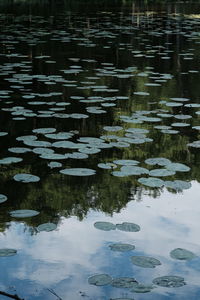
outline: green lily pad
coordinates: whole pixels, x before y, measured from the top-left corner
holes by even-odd
[[[7,196],[3,194],[0,194],[0,203],[2,203],[6,201],[7,200]]]
[[[169,170],[183,172],[188,172],[190,169],[191,168],[185,165],[186,164],[178,163],[170,163],[166,165],[166,168]]]
[[[187,146],[195,148],[200,148],[200,141],[198,140],[191,143],[188,143]]]
[[[175,259],[182,260],[190,260],[196,257],[196,255],[192,252],[188,250],[181,248],[177,248],[175,249],[170,252],[170,256]]]
[[[163,186],[165,182],[162,180],[158,178],[150,177],[147,178],[143,177],[141,178],[139,178],[138,181],[140,183],[147,186],[152,187],[159,187]]]
[[[144,293],[151,292],[154,287],[152,286],[154,285],[149,285],[139,284],[135,286],[129,291],[137,293]]]
[[[51,169],[55,168],[59,168],[62,167],[62,163],[51,161],[53,162],[48,163],[48,165]]]
[[[161,276],[163,277],[158,277],[154,279],[153,278],[153,283],[159,286],[172,288],[175,287],[181,287],[185,285],[186,285],[186,284],[183,277],[177,276]]]
[[[113,287],[122,288],[131,288],[139,284],[138,283],[135,279],[136,278],[123,277],[119,277],[121,278],[115,278],[113,279],[111,284]]]
[[[57,225],[53,223],[46,223],[39,225],[37,228],[38,231],[46,231],[47,232],[55,230],[57,227]]]
[[[126,166],[131,165],[135,165],[139,164],[139,161],[133,160],[130,159],[129,161],[129,159],[125,160],[121,159],[123,160],[115,160],[112,162],[118,165]]]
[[[16,181],[26,183],[34,182],[38,182],[40,179],[39,177],[31,174],[27,174],[19,173],[21,174],[17,174],[12,178]]]
[[[169,170],[162,168],[164,169],[154,169],[149,172],[150,177],[151,176],[155,176],[162,177],[175,175],[175,172],[173,170]]]
[[[21,209],[19,210],[15,210],[10,212],[11,217],[19,218],[23,218],[36,216],[40,213],[38,211],[25,209]]]
[[[31,149],[27,148],[19,147],[11,147],[13,148],[8,148],[8,151],[14,153],[23,154],[24,153],[31,152]]]
[[[188,182],[180,180],[177,180],[173,181],[165,181],[164,183],[166,187],[177,190],[189,189],[192,186],[190,182]]]
[[[12,256],[17,254],[17,250],[13,249],[6,248],[2,248],[1,250],[0,248],[0,257],[5,257]]]
[[[127,165],[129,166],[122,166],[121,168],[121,172],[124,173],[125,176],[138,175],[144,174],[148,174],[149,172],[149,170],[148,169],[136,166],[131,166]]]
[[[99,221],[94,223],[94,227],[100,230],[107,231],[114,230],[116,229],[116,225],[110,222],[107,222]]]
[[[140,226],[136,224],[127,222],[123,222],[122,224],[116,224],[116,228],[119,230],[129,232],[136,232],[140,231]]]
[[[53,133],[57,130],[54,128],[38,128],[31,131],[34,133],[43,134],[45,134]]]
[[[60,169],[60,173],[67,175],[76,176],[90,176],[95,174],[96,172],[95,170],[86,168],[69,168],[61,170]]]
[[[99,168],[106,169],[115,169],[117,167],[116,164],[112,163],[99,163],[98,166]]]
[[[160,157],[157,158],[150,158],[145,160],[145,163],[150,165],[154,165],[165,166],[169,164],[170,163],[172,162],[168,159]]]
[[[107,131],[113,132],[122,130],[124,128],[120,126],[104,126],[103,129]]]
[[[23,159],[22,158],[14,157],[8,157],[6,158],[0,159],[0,165],[3,164],[9,164],[21,162]]]
[[[130,251],[135,249],[135,246],[130,244],[116,243],[117,244],[113,244],[109,245],[109,247],[112,251],[116,251],[123,252]]]
[[[112,281],[112,277],[107,274],[97,274],[99,275],[95,275],[88,278],[88,283],[92,285],[101,286],[107,285],[111,283]]]
[[[152,257],[140,256],[132,256],[131,259],[132,263],[137,266],[139,266],[145,268],[155,268],[157,266],[161,265],[161,262],[158,260]]]

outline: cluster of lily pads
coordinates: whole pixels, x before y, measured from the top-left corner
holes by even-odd
[[[152,284],[147,284],[139,283],[135,278],[131,277],[122,277],[114,278],[108,274],[97,274],[88,278],[88,283],[92,285],[98,286],[102,286],[111,285],[112,287],[129,289],[130,292],[139,293],[144,293],[151,292],[156,286],[172,288],[177,287],[181,287],[187,284],[186,283],[183,277],[172,275],[167,275],[159,277],[153,279]],[[127,222],[120,224],[114,224],[110,222],[104,222],[99,221],[99,222],[94,223],[94,227],[100,230],[109,231],[117,229],[122,231],[131,232],[136,232],[140,231],[140,226],[136,224]],[[161,261],[153,257],[136,255],[129,258],[132,264],[138,267],[147,268],[155,268],[161,265]],[[191,260],[197,257],[194,253],[188,250],[181,248],[177,248],[170,251],[170,257],[177,260],[184,261]],[[109,245],[110,250],[123,253],[126,252],[130,252],[135,250],[135,245],[122,243],[114,243]],[[123,299],[129,299],[128,297]],[[115,299],[120,299],[119,297]]]

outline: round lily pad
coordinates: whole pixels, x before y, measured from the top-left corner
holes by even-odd
[[[17,252],[17,250],[13,249],[6,248],[2,248],[1,250],[0,248],[0,257],[6,257],[15,255]]]
[[[99,168],[106,169],[115,169],[117,167],[116,164],[112,163],[99,163],[98,166]]]
[[[10,212],[11,217],[19,218],[23,218],[36,216],[40,213],[38,211],[25,209],[21,209],[19,210],[15,210]]]
[[[95,228],[105,231],[115,230],[116,229],[116,225],[110,222],[109,222],[97,221],[99,222],[95,222],[94,225]]]
[[[162,168],[164,169],[154,169],[149,172],[150,177],[151,176],[155,176],[162,177],[175,175],[175,172],[173,170],[169,170]]]
[[[47,232],[55,230],[57,228],[56,224],[52,223],[46,223],[39,225],[37,228],[38,231],[46,231]]]
[[[115,278],[113,279],[111,284],[113,287],[122,288],[131,288],[139,284],[138,283],[134,278],[125,277],[121,277],[119,278]]]
[[[152,177],[147,177],[149,178],[141,177],[143,178],[139,178],[138,181],[140,183],[147,186],[152,187],[160,187],[164,185],[164,181],[158,178]]]
[[[68,168],[66,169],[60,170],[60,173],[67,175],[76,176],[90,176],[95,174],[96,172],[96,171],[92,169],[82,168]]]
[[[131,292],[140,293],[144,293],[151,292],[151,291],[154,287],[151,285],[137,284],[139,285],[135,285],[131,290]]]
[[[0,194],[0,203],[2,203],[6,201],[7,200],[7,196],[3,194]]]
[[[170,252],[170,256],[175,259],[182,260],[190,260],[196,257],[194,253],[188,250],[181,248],[177,248],[175,249]]]
[[[129,166],[122,166],[121,168],[121,172],[124,173],[124,176],[139,175],[144,174],[148,174],[149,172],[149,170],[148,169],[136,166],[131,166],[127,165]]]
[[[31,174],[27,174],[19,173],[21,174],[17,174],[13,177],[15,181],[26,183],[34,182],[38,182],[40,179],[39,177]]]
[[[145,163],[150,165],[154,165],[165,166],[169,164],[170,163],[172,162],[168,159],[160,157],[157,158],[150,158],[145,160]]]
[[[145,268],[155,268],[157,266],[161,265],[161,262],[158,260],[152,257],[140,256],[132,256],[131,259],[132,263],[135,265]]]
[[[127,222],[123,222],[122,224],[116,224],[116,228],[119,230],[129,232],[136,232],[140,231],[140,226],[136,224]]]
[[[175,180],[173,181],[165,181],[164,183],[166,187],[177,190],[189,189],[192,186],[190,182],[179,180]]]
[[[166,167],[168,170],[183,172],[188,172],[190,169],[191,168],[185,165],[186,164],[178,163],[169,163],[171,164],[167,164]]]
[[[0,165],[3,164],[8,164],[21,162],[23,159],[22,158],[14,157],[8,157],[0,159]]]
[[[125,160],[121,159],[123,160],[115,160],[112,162],[118,165],[126,166],[131,165],[135,165],[139,164],[139,161],[133,160],[130,159],[129,161],[129,159]]]
[[[106,274],[97,274],[99,275],[95,275],[88,278],[88,283],[92,285],[101,286],[107,285],[111,283],[112,281],[112,277]]]
[[[181,287],[185,285],[186,285],[186,284],[183,277],[177,276],[161,276],[163,277],[158,277],[154,279],[153,278],[153,283],[159,286],[172,288],[175,287]]]
[[[112,251],[116,251],[123,252],[130,251],[135,249],[135,246],[130,244],[116,243],[117,244],[113,244],[109,245],[109,247]]]

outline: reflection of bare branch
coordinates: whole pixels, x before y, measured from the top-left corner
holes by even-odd
[[[0,295],[6,296],[7,297],[18,300],[25,300],[19,297],[17,296],[19,295],[14,294],[16,295],[9,294],[5,292],[1,291],[0,290]]]
[[[53,289],[48,289],[48,291],[54,295],[60,300],[61,300],[63,299],[59,297]]]

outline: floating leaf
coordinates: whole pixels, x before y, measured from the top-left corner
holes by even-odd
[[[90,176],[95,174],[96,172],[95,170],[86,168],[69,168],[61,170],[60,169],[60,173],[67,175],[76,176]]]
[[[7,196],[3,194],[0,194],[0,203],[2,203],[6,201],[7,200]]]
[[[23,159],[22,158],[12,157],[8,157],[6,158],[0,159],[0,165],[3,164],[9,164],[21,162]]]
[[[188,250],[181,248],[177,248],[175,249],[170,252],[170,256],[175,259],[182,260],[190,260],[196,257],[196,255],[192,252]]]
[[[121,172],[126,176],[136,175],[147,174],[149,173],[149,170],[148,169],[136,166],[122,166],[121,168]]]
[[[13,249],[6,248],[2,248],[1,250],[0,248],[0,257],[4,257],[13,256],[13,255],[17,254],[17,250]]]
[[[41,179],[39,177],[31,174],[27,174],[19,173],[21,174],[17,174],[13,177],[15,181],[23,182],[24,183],[37,182]]]
[[[97,274],[99,275],[95,275],[88,278],[88,283],[94,285],[98,286],[102,286],[110,284],[112,281],[112,277],[106,274]]]
[[[161,262],[158,260],[152,257],[140,256],[132,256],[131,259],[132,263],[137,266],[139,266],[145,268],[155,268],[157,266],[161,265]]]
[[[183,172],[188,172],[190,169],[191,168],[185,165],[186,164],[178,163],[169,163],[171,164],[167,164],[166,167],[168,170]]]
[[[116,224],[116,228],[119,230],[129,232],[136,232],[140,231],[140,226],[136,224],[127,222],[123,222],[122,224]]]
[[[181,287],[187,284],[185,282],[184,280],[185,279],[179,276],[161,276],[163,277],[158,277],[153,280],[153,283],[159,286],[172,288],[175,287]]]
[[[133,160],[125,160],[121,159],[123,160],[115,160],[112,162],[118,165],[128,166],[129,165],[135,165],[139,164],[139,161]]]
[[[165,182],[162,180],[158,178],[150,177],[147,178],[143,177],[141,178],[139,178],[138,181],[140,183],[147,186],[152,187],[159,187],[163,186]]]
[[[116,251],[123,252],[130,251],[135,249],[135,246],[130,244],[116,243],[117,244],[113,244],[109,245],[109,247],[112,251]]]
[[[174,181],[165,181],[164,183],[166,187],[177,190],[189,189],[191,187],[191,183],[189,182],[184,181],[180,180],[176,180]]]
[[[15,210],[10,212],[11,217],[19,218],[23,218],[36,216],[40,213],[38,211],[25,209],[21,209],[19,210]]]
[[[152,286],[154,285],[150,285],[138,284],[139,285],[135,285],[130,291],[132,292],[139,293],[144,293],[151,292],[154,287]]]
[[[47,232],[55,230],[57,228],[56,224],[52,223],[46,223],[39,225],[37,228],[38,231],[46,231]]]
[[[109,222],[97,221],[99,222],[95,222],[94,225],[95,228],[105,231],[115,230],[116,229],[116,225],[112,224],[114,223]]]
[[[113,279],[111,284],[113,287],[122,288],[131,288],[139,284],[138,283],[135,279],[136,278],[123,277],[119,277],[121,278],[115,278]]]
[[[115,169],[117,167],[116,164],[112,163],[99,163],[98,166],[99,168],[106,169]]]
[[[173,170],[169,170],[162,168],[164,169],[154,169],[149,172],[149,175],[152,176],[164,177],[167,176],[175,175],[175,172]]]
[[[157,158],[150,158],[145,160],[145,163],[150,165],[154,165],[165,166],[169,164],[170,163],[172,162],[168,159],[160,157]]]

